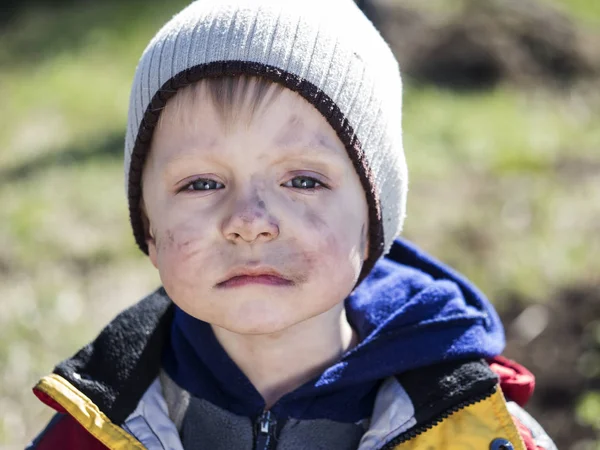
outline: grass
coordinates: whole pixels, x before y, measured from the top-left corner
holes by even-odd
[[[490,92],[461,95],[429,88],[420,88],[408,85],[404,113],[405,147],[411,170],[412,184],[406,234],[433,252],[469,274],[493,299],[517,292],[520,297],[534,299],[545,298],[559,286],[597,280],[600,263],[594,255],[600,250],[598,227],[600,212],[590,206],[600,201],[599,175],[600,165],[596,155],[599,136],[600,111],[584,93],[556,94],[542,92],[523,94],[506,87]]]
[[[553,0],[553,3],[568,14],[575,20],[583,24],[583,25],[591,27],[600,25],[600,3],[588,0]]]
[[[112,315],[160,283],[152,267],[136,248],[129,229],[122,174],[121,153],[130,86],[137,58],[156,29],[186,2],[133,2],[81,2],[71,7],[26,11],[0,33],[0,93],[2,97],[0,145],[0,291],[3,309],[0,320],[0,449],[22,448],[50,416],[28,390],[38,378],[96,334]],[[597,153],[600,142],[600,101],[587,91],[521,93],[505,86],[486,93],[458,94],[407,82],[404,115],[405,146],[411,172],[411,188],[406,235],[468,275],[501,307],[503,299],[513,294],[533,302],[541,301],[559,286],[594,282],[600,272],[600,213],[592,205],[600,204],[600,168]],[[579,20],[600,20],[597,2],[558,0]],[[579,413],[583,420],[595,412],[596,396],[583,402]]]
[[[81,4],[68,10],[35,10],[26,14],[0,35],[0,89],[4,102],[0,117],[9,133],[0,134],[0,148],[11,150],[0,152],[0,167],[17,164],[53,149],[60,149],[69,144],[87,142],[117,131],[122,132],[127,111],[129,91],[136,62],[155,29],[185,2],[169,2],[168,7],[157,1],[144,8],[139,1],[115,3],[111,1],[92,5]]]

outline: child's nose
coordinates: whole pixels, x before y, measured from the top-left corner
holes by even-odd
[[[224,220],[222,227],[222,232],[224,237],[228,240],[234,243],[241,243],[268,242],[278,237],[279,233],[279,226],[277,221],[270,215],[266,209],[265,202],[256,196],[251,198],[239,199],[235,204],[231,215]]]

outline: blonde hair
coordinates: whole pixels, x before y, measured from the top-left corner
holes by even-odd
[[[179,120],[189,120],[192,127],[194,122],[193,117],[186,117],[181,115],[181,111],[192,111],[201,99],[209,99],[223,123],[228,126],[238,120],[245,120],[249,122],[262,108],[269,104],[285,89],[282,85],[263,78],[255,76],[241,75],[237,76],[223,76],[212,78],[205,78],[182,88],[167,102],[160,115],[157,127],[161,126],[164,122],[175,117]],[[202,95],[205,90],[209,95]]]

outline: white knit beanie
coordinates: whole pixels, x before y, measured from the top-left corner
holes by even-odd
[[[397,61],[383,38],[352,0],[197,0],[171,19],[150,42],[138,64],[131,92],[125,148],[125,178],[131,222],[137,243],[144,252],[148,252],[140,207],[142,171],[159,116],[167,101],[182,87],[206,77],[245,75],[262,77],[277,82],[301,95],[323,115],[345,145],[366,193],[369,209],[370,256],[363,269],[370,270],[378,258],[388,252],[394,239],[401,231],[404,220],[407,190],[407,169],[402,145],[401,116],[402,85]]]

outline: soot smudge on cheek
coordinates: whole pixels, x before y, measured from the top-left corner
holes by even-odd
[[[204,253],[208,250],[209,242],[204,236],[198,234],[197,230],[187,227],[177,227],[176,229],[172,228],[167,229],[160,240],[160,250],[171,254],[170,258],[176,258],[177,261],[182,262],[194,257],[199,253]]]
[[[312,211],[307,209],[305,213],[305,217],[306,219],[310,224],[312,226],[317,230],[321,230],[328,227],[326,223],[319,215]]]
[[[175,241],[175,237],[173,232],[171,229],[167,229],[163,236],[161,233],[154,233],[156,246],[158,250],[167,250],[173,246]]]
[[[282,265],[290,267],[293,271],[295,277],[294,281],[298,284],[304,283],[308,281],[312,273],[314,272],[318,265],[318,255],[313,251],[299,251],[292,255],[288,255],[286,259],[285,257]]]
[[[315,244],[315,259],[322,260],[332,257],[337,258],[340,252],[340,240],[343,239],[344,234],[339,232],[339,230],[332,230],[329,224],[316,213],[312,211],[308,210],[305,213],[305,217],[310,226],[311,233],[317,235],[312,237]]]
[[[288,238],[286,242],[281,244],[282,246],[270,253],[268,259],[261,261],[273,266],[280,270],[296,284],[300,284],[306,282],[310,277],[318,263],[318,256],[312,248],[308,249],[296,238]]]

